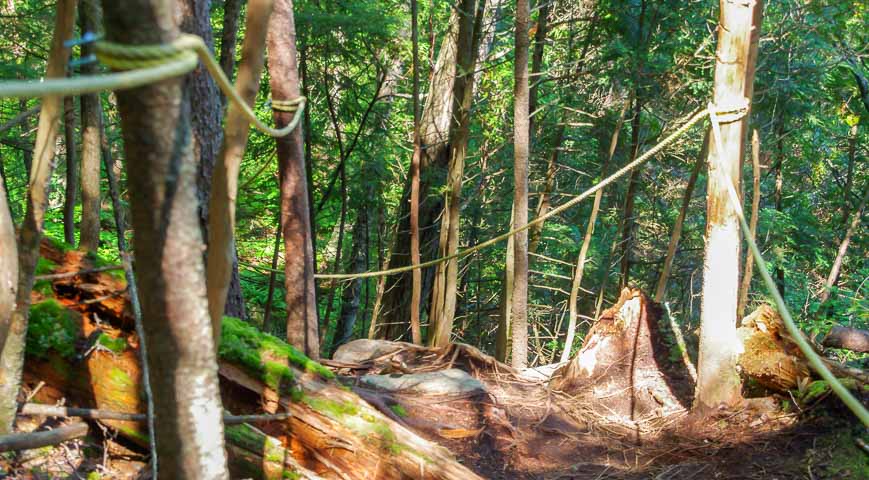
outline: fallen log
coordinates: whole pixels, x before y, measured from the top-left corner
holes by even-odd
[[[789,340],[782,320],[778,313],[769,305],[763,304],[741,321],[737,334],[743,345],[743,351],[738,361],[743,376],[752,379],[764,387],[777,392],[785,392],[798,387],[803,379],[811,376],[809,366],[795,344]]]
[[[823,346],[829,348],[840,348],[849,350],[860,353],[865,353],[869,352],[869,331],[850,327],[838,326],[834,326],[821,342]]]
[[[459,463],[447,449],[427,441],[382,413],[335,380],[331,371],[311,360],[277,338],[263,334],[240,320],[227,318],[223,324],[219,368],[224,408],[237,414],[286,413],[289,419],[264,423],[261,432],[247,425],[226,427],[227,448],[234,477],[275,478],[298,475],[319,475],[327,478],[368,479],[412,478],[416,479],[471,480],[481,478]],[[144,411],[137,358],[138,340],[132,330],[125,295],[91,303],[85,302],[125,288],[121,280],[103,271],[52,280],[53,297],[34,305],[28,339],[25,383],[32,386],[41,381],[47,384],[32,397],[40,403],[54,403],[65,397],[71,405],[139,415]],[[60,266],[53,272],[90,270],[94,266],[77,252],[60,252],[43,244],[49,258]],[[148,445],[143,425],[135,421],[100,419],[123,436],[143,446]],[[35,294],[37,301],[49,291]]]
[[[16,451],[40,448],[43,447],[57,445],[61,443],[83,437],[87,435],[89,428],[87,424],[79,422],[69,425],[56,428],[51,430],[34,432],[18,433],[2,436],[0,436],[0,452]]]

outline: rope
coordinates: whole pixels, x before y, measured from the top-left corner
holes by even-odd
[[[185,75],[195,69],[201,61],[224,95],[240,109],[248,121],[258,130],[272,137],[283,137],[292,132],[299,124],[306,104],[305,97],[284,101],[273,100],[272,107],[275,111],[291,112],[295,114],[291,122],[283,128],[275,129],[263,123],[247,103],[242,99],[213,56],[204,41],[196,35],[183,34],[170,43],[151,45],[127,45],[104,41],[95,42],[96,56],[101,63],[120,72],[59,79],[46,79],[39,81],[16,81],[0,82],[0,98],[16,97],[23,98],[40,97],[49,95],[73,96],[112,90],[126,90]]]
[[[709,115],[710,111],[708,107],[695,114],[684,124],[671,134],[637,158],[613,174],[569,201],[532,220],[523,226],[509,231],[472,247],[441,258],[413,265],[378,271],[373,271],[355,274],[315,274],[316,279],[349,280],[376,277],[401,273],[432,266],[455,259],[467,256],[507,239],[515,234],[529,229],[559,214],[581,202],[646,162],[688,131],[695,125]],[[733,115],[746,107],[737,107],[737,109],[723,110],[716,113],[720,115]]]
[[[745,218],[741,203],[730,175],[723,169],[715,168],[726,186],[730,202],[740,223],[742,233],[757,264],[761,276],[767,289],[772,296],[775,304],[784,321],[786,329],[811,366],[828,384],[833,391],[864,425],[869,429],[869,410],[835,377],[805,338],[802,332],[794,321],[774,281],[770,275],[766,264],[755,241],[749,233],[751,230]],[[723,152],[723,142],[719,124],[737,121],[730,117],[719,118],[717,109],[710,103],[708,109],[710,120],[717,152]]]

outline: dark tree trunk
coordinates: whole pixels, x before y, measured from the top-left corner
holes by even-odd
[[[208,238],[207,230],[212,180],[218,155],[223,139],[223,132],[221,122],[222,112],[221,95],[216,83],[204,67],[200,65],[195,71],[186,77],[184,87],[190,92],[192,111],[193,152],[198,166],[197,186],[200,224],[204,239]],[[181,0],[176,3],[181,31],[201,36],[213,52],[214,48],[213,32],[210,21],[210,10],[211,0]],[[233,258],[233,267],[224,314],[239,318],[245,318],[246,314],[238,270],[237,258]]]
[[[358,316],[361,297],[362,286],[365,280],[361,279],[355,279],[345,286],[341,301],[341,309],[337,324],[332,339],[330,352],[334,353],[337,348],[351,339]],[[368,220],[367,206],[361,205],[357,213],[357,218],[354,228],[350,257],[352,264],[350,270],[354,273],[359,273],[365,271],[366,263]]]
[[[89,251],[95,251],[99,248],[101,199],[100,195],[101,127],[102,107],[98,93],[81,96],[82,138],[81,179],[82,207],[79,248]],[[81,32],[97,32],[101,21],[101,12],[97,2],[89,1],[80,1],[79,23]],[[89,43],[81,46],[81,57],[87,57],[93,53],[93,45]],[[82,67],[82,75],[93,74],[96,70],[96,64],[87,64]]]
[[[634,204],[639,181],[640,169],[634,169],[630,176],[622,216],[621,243],[620,282],[619,286],[620,290],[628,286],[629,282],[634,231]],[[635,95],[634,103],[634,113],[631,125],[632,130],[631,139],[631,161],[637,158],[639,151],[642,103]]]
[[[285,245],[285,277],[287,312],[287,342],[314,359],[319,357],[318,323],[314,279],[313,258],[307,177],[304,160],[302,128],[298,128],[289,135],[276,140],[280,174],[281,202],[281,224]],[[296,39],[292,0],[276,0],[268,34],[268,59],[272,96],[273,100],[292,100],[301,96],[299,73],[296,57]],[[273,116],[278,127],[288,124],[292,118],[292,113],[275,111]]]
[[[221,33],[221,47],[219,61],[222,69],[228,78],[232,81],[234,74],[235,60],[241,7],[245,0],[227,0],[224,2],[223,23],[223,29]],[[223,102],[226,99],[222,96]]]
[[[64,237],[65,242],[70,245],[75,245],[75,210],[78,185],[78,165],[75,134],[76,126],[76,116],[74,102],[74,97],[65,97],[63,102],[64,114],[64,142],[66,154],[66,174],[65,197],[63,213]]]
[[[203,254],[204,248],[197,197],[197,164],[201,150],[194,150],[189,97],[182,86],[186,81],[172,79],[149,86],[117,93],[125,145],[127,177],[130,191],[133,226],[136,235],[135,250],[145,332],[149,341],[149,362],[156,414],[161,420],[155,425],[161,478],[194,479],[228,479],[223,439],[222,409],[218,386],[216,354],[206,296]],[[108,40],[127,44],[157,44],[170,42],[179,35],[165,3],[152,0],[132,0],[127,2],[103,1]]]

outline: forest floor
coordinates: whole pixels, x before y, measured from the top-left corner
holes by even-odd
[[[486,479],[768,479],[869,478],[869,454],[865,449],[866,433],[833,396],[809,405],[799,405],[793,397],[763,397],[747,400],[742,408],[699,413],[690,411],[692,384],[684,377],[671,389],[681,391],[680,406],[632,419],[612,410],[612,399],[595,398],[590,389],[573,390],[588,393],[572,396],[554,388],[548,378],[555,367],[520,374],[465,344],[438,350],[396,342],[359,340],[362,361],[345,358],[322,362],[337,373],[339,381],[395,421],[453,452],[459,461]],[[0,454],[0,478],[45,479],[148,479],[146,450],[93,421],[88,436],[53,447]],[[53,298],[69,309],[82,308],[81,291],[99,298],[100,315],[107,318],[112,310],[124,311],[124,298],[104,291],[115,282],[108,273],[91,278],[93,282],[62,280],[35,287],[35,299]],[[47,250],[42,253],[55,263],[40,274],[87,268],[80,255]],[[46,376],[47,386],[31,372],[20,401],[41,401],[53,387]],[[60,420],[21,416],[16,424],[19,432],[58,427]],[[461,391],[437,391],[431,386],[450,372],[464,379],[462,384],[471,387]],[[383,389],[372,385],[369,380],[400,382],[414,377],[422,379],[417,387]],[[66,400],[66,393],[59,391],[47,396],[53,401]],[[61,330],[42,332],[56,340]],[[261,429],[269,434],[269,424]]]

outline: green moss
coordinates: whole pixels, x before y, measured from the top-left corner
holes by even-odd
[[[26,354],[41,358],[47,358],[50,351],[56,352],[64,358],[72,358],[75,354],[75,343],[78,336],[78,329],[72,313],[54,299],[50,299],[38,303],[31,306],[26,345]]]
[[[267,462],[282,463],[287,452],[279,443],[257,431],[245,424],[240,425],[225,426],[225,435],[231,444],[249,451],[254,452],[262,456]]]
[[[100,345],[104,347],[114,353],[117,354],[123,353],[127,347],[127,341],[123,338],[114,338],[110,336],[105,333],[101,333],[97,341]]]
[[[309,407],[328,416],[334,420],[340,421],[346,416],[356,416],[360,414],[360,410],[358,406],[353,403],[348,401],[342,402],[338,402],[324,398],[305,396],[302,400]]]
[[[53,283],[49,280],[39,280],[35,282],[32,290],[38,293],[44,297],[49,297],[53,296]]]
[[[846,428],[836,429],[829,435],[824,436],[818,439],[814,448],[810,452],[810,456],[818,453],[822,454],[825,478],[869,478],[869,463],[866,459],[866,453],[857,445],[856,440],[859,436],[860,427],[850,429]],[[863,435],[863,441],[869,440]]]
[[[35,271],[35,276],[52,274],[58,265],[52,261],[41,256],[38,260],[37,265]]]
[[[296,472],[292,471],[284,470],[282,474],[282,478],[290,480],[298,480],[302,478],[300,474]]]
[[[808,404],[822,397],[831,392],[831,388],[827,382],[823,380],[817,380],[812,382],[800,392],[800,402],[804,404]],[[839,380],[848,390],[857,390],[859,387],[855,379],[851,378],[840,378]]]
[[[134,387],[134,383],[130,376],[124,371],[117,367],[113,367],[108,373],[107,376],[113,385],[118,386],[115,388],[122,389],[126,389]]]
[[[331,379],[335,377],[331,371],[306,356],[291,346],[273,336],[260,332],[254,327],[236,318],[224,317],[219,352],[221,358],[238,363],[256,373],[268,385],[276,390],[289,391],[295,378],[291,368],[275,360],[284,359],[290,364],[316,374],[325,379]]]
[[[390,406],[390,408],[394,414],[402,418],[404,418],[408,416],[408,412],[407,411],[402,405],[398,404],[394,404]]]
[[[135,441],[141,445],[149,445],[149,436],[141,431],[134,427],[123,425],[118,427],[118,430],[122,433],[127,437]]]
[[[72,245],[68,244],[61,240],[57,238],[47,235],[46,234],[43,238],[51,244],[54,249],[59,251],[63,253],[74,250],[76,248]]]

